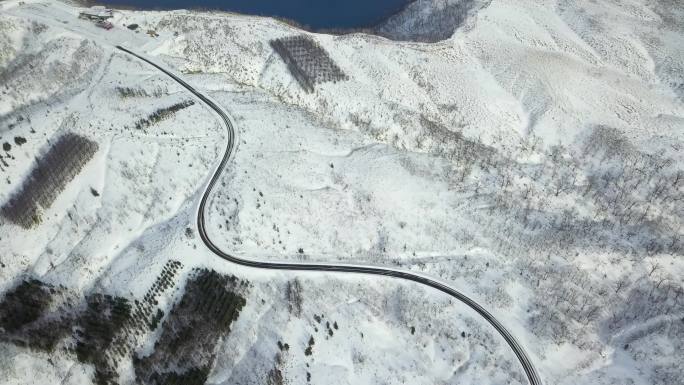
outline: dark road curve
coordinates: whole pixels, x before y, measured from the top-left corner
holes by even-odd
[[[212,190],[219,179],[222,171],[229,160],[234,144],[234,128],[228,116],[218,105],[171,72],[148,59],[133,52],[121,46],[115,46],[120,50],[136,57],[161,71],[192,93],[209,107],[216,112],[226,125],[228,138],[225,152],[220,163],[216,168],[202,196],[198,209],[197,226],[201,239],[212,252],[223,259],[236,264],[256,268],[279,270],[337,272],[367,274],[398,278],[408,280],[434,288],[450,296],[467,305],[485,319],[504,339],[516,355],[531,385],[543,385],[541,379],[525,351],[513,336],[495,317],[479,304],[464,294],[442,282],[424,275],[396,269],[372,266],[337,264],[315,263],[266,262],[237,258],[223,251],[213,243],[207,234],[205,224],[205,209]]]

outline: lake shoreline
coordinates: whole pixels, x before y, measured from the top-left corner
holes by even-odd
[[[293,27],[310,33],[334,35],[339,36],[359,33],[378,36],[392,40],[396,40],[387,34],[380,32],[380,28],[389,20],[406,11],[406,9],[418,0],[413,0],[407,1],[401,8],[387,16],[383,16],[377,21],[368,26],[362,27],[317,28],[309,26],[291,18],[284,17],[265,14],[247,13],[204,7],[165,8],[161,7],[143,7],[125,4],[118,4],[115,2],[109,2],[105,3],[100,1],[82,0],[73,0],[73,2],[83,7],[104,6],[117,10],[136,11],[151,11],[155,12],[174,11],[179,11],[183,10],[191,12],[245,16],[269,18],[273,19]]]

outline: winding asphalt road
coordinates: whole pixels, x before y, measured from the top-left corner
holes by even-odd
[[[171,72],[148,59],[118,45],[118,49],[136,57],[163,72],[192,93],[209,107],[216,112],[226,125],[228,140],[222,160],[216,168],[204,192],[198,208],[197,223],[198,231],[203,242],[216,255],[230,262],[249,267],[268,269],[296,271],[314,271],[356,273],[386,276],[403,279],[426,285],[445,293],[467,305],[489,322],[506,341],[517,357],[531,385],[542,385],[541,379],[522,346],[517,341],[509,331],[489,312],[475,301],[445,283],[438,280],[421,274],[399,269],[363,265],[316,263],[278,262],[258,261],[238,258],[223,251],[211,241],[207,233],[205,223],[205,211],[209,197],[220,176],[222,171],[228,162],[234,146],[234,128],[228,116],[218,105]]]

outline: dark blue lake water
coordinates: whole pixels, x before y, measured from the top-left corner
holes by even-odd
[[[199,8],[237,12],[245,14],[268,16],[276,16],[290,19],[313,29],[342,28],[356,28],[373,26],[402,9],[411,0],[113,0],[105,3],[130,6],[142,9],[182,9]]]

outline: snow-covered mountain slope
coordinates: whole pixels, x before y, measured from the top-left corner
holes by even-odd
[[[410,3],[403,9],[373,29],[378,34],[396,40],[427,42],[436,42],[450,38],[457,29],[472,21],[479,10],[489,5],[490,0],[418,0]]]
[[[207,383],[370,383],[526,383],[516,359],[495,332],[465,306],[415,284],[360,276],[313,273],[268,272],[229,265],[206,250],[194,230],[196,203],[206,179],[223,150],[224,128],[208,108],[159,71],[113,48],[119,43],[171,68],[231,113],[237,133],[235,152],[209,202],[207,223],[212,240],[224,250],[246,259],[359,262],[408,268],[438,277],[470,294],[502,320],[528,351],[547,384],[672,384],[684,374],[681,340],[684,330],[682,211],[684,172],[682,168],[684,31],[678,21],[684,8],[675,1],[492,1],[469,5],[464,24],[436,43],[397,42],[362,34],[338,36],[310,34],[271,19],[218,13],[115,11],[110,32],[77,18],[80,9],[59,3],[10,1],[0,4],[0,142],[4,143],[0,169],[7,184],[0,192],[3,206],[22,188],[40,158],[67,131],[97,143],[98,151],[40,215],[40,222],[28,230],[4,220],[0,225],[0,293],[0,320],[12,298],[28,298],[31,292],[51,293],[31,327],[40,329],[65,308],[69,327],[87,329],[88,310],[99,293],[124,299],[151,321],[160,310],[159,328],[123,327],[128,355],[110,367],[84,353],[83,336],[64,334],[49,354],[6,327],[0,346],[0,376],[7,383],[88,383],[113,367],[120,384],[156,374],[168,380],[169,368],[145,364],[159,358],[155,346],[167,346],[165,330],[183,327],[183,299],[206,269],[246,282],[223,288],[246,301],[236,317],[199,353],[180,343],[184,351],[206,359],[192,375],[207,376]],[[345,81],[316,84],[313,94],[302,89],[269,41],[301,33],[316,41],[349,78]],[[462,3],[418,1],[394,22],[395,31],[409,30],[423,33],[419,16]],[[170,277],[163,275],[169,260],[183,263]],[[20,284],[32,277],[53,289],[35,284]],[[199,316],[195,330],[206,327]]]
[[[131,58],[72,33],[35,22],[21,31],[26,22],[9,16],[5,21],[25,36],[21,40],[37,46],[35,52],[30,51],[15,58],[3,73],[7,86],[24,84],[27,89],[15,98],[10,92],[3,102],[12,112],[3,116],[4,126],[2,141],[10,145],[3,155],[3,172],[7,187],[2,190],[3,203],[19,192],[22,182],[31,171],[35,158],[46,152],[52,142],[65,133],[79,134],[97,142],[99,150],[80,175],[78,183],[69,184],[51,207],[45,207],[38,231],[11,232],[12,236],[2,236],[3,260],[23,259],[23,264],[12,263],[3,272],[3,285],[11,283],[17,272],[14,268],[25,269],[27,264],[40,276],[54,270],[64,280],[63,268],[78,284],[107,266],[112,258],[150,226],[170,218],[195,194],[215,157],[221,150],[217,140],[222,134],[221,127],[201,104],[193,104],[150,127],[135,127],[155,111],[192,99],[172,81]],[[88,265],[68,266],[70,262],[88,256]],[[69,52],[71,46],[91,48],[81,54]],[[140,91],[140,96],[126,96],[126,89]],[[60,52],[64,51],[63,58],[53,58],[54,51]],[[13,63],[21,64],[21,71],[14,70]],[[20,145],[16,138],[23,138],[26,142]]]

